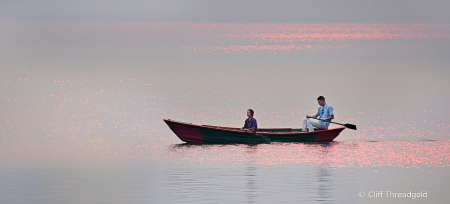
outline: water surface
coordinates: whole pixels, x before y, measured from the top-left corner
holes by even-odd
[[[0,99],[0,199],[6,203],[289,203],[309,202],[330,203],[441,203],[447,200],[450,133],[449,86],[448,52],[450,32],[448,24],[387,24],[209,23],[59,22],[0,22],[2,32]],[[336,122],[357,124],[358,131],[345,130],[331,143],[278,143],[254,145],[184,145],[163,122],[164,118],[193,123],[238,127],[243,125],[247,108],[254,108],[259,127],[300,127],[305,115],[315,113],[318,107],[316,97],[324,95],[336,114]],[[396,193],[426,193],[426,198],[400,198],[386,197],[388,191]],[[385,192],[383,197],[370,198],[380,191]]]

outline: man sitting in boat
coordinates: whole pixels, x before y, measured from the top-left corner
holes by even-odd
[[[333,108],[327,104],[324,97],[320,95],[317,99],[320,106],[317,113],[316,114],[311,116],[309,115],[306,116],[306,119],[303,120],[303,124],[302,131],[314,131],[314,126],[318,129],[328,129],[329,123],[334,117]]]
[[[245,123],[243,128],[241,129],[245,130],[249,130],[255,133],[257,130],[257,122],[255,118],[253,118],[254,112],[252,109],[248,109],[247,111],[247,115],[248,119],[245,120]]]

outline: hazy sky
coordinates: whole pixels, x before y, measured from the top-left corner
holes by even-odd
[[[202,1],[196,0],[192,1],[178,0],[165,1],[161,0],[155,1],[114,1],[108,0],[86,1],[39,1],[24,0],[20,1],[0,1],[0,21],[123,21],[154,22],[238,22],[303,23],[426,23],[450,23],[450,2],[442,0],[425,1],[421,0],[402,0],[398,1],[378,0],[350,0],[328,1],[323,0],[305,1],[284,0],[278,1],[260,1],[256,0],[246,1],[233,0],[229,1]]]

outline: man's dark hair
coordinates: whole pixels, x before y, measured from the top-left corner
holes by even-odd
[[[316,99],[319,100],[324,100],[326,99],[322,96],[320,96]]]
[[[252,116],[254,115],[254,111],[251,109],[246,110],[249,111],[250,111]]]

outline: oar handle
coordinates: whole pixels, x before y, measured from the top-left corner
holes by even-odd
[[[325,122],[332,123],[345,126],[344,124],[334,122],[328,121]],[[320,119],[314,118],[310,118],[315,120],[319,120],[322,121]]]
[[[325,121],[327,122],[336,124],[341,125],[345,125],[343,124],[330,121]],[[321,119],[314,118],[310,118],[313,119],[321,121]]]
[[[346,127],[347,128],[356,130],[356,125],[350,124],[346,123],[348,124],[343,124],[335,122],[330,121],[326,121],[334,124],[336,124],[341,125]],[[321,119],[314,118],[312,119],[319,120]]]
[[[343,124],[335,122],[329,121],[331,123],[340,125],[345,126],[345,124]],[[328,121],[327,120],[327,122],[328,122]]]

